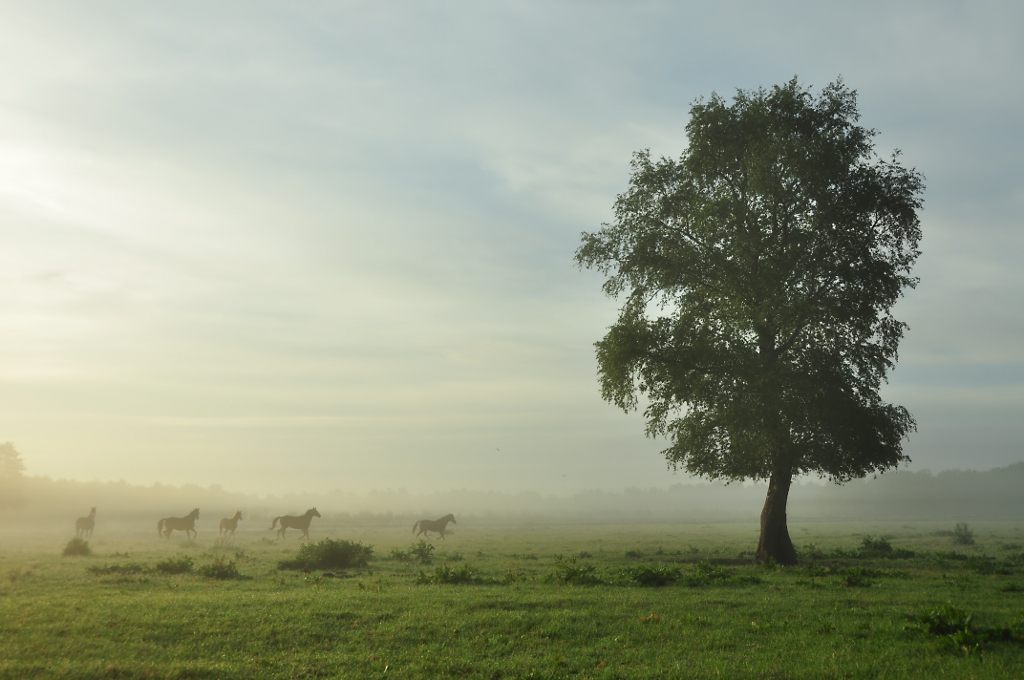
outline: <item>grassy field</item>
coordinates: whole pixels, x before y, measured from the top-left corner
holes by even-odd
[[[375,553],[367,568],[300,571],[278,569],[279,562],[295,557],[299,542],[272,540],[261,524],[222,544],[203,534],[195,541],[158,539],[153,530],[97,526],[89,557],[62,557],[69,534],[42,531],[0,535],[0,677],[149,678],[722,678],[1024,678],[1024,523],[973,524],[975,545],[954,545],[948,524],[796,524],[790,527],[804,562],[797,568],[756,568],[749,563],[758,532],[752,524],[525,527],[476,526],[465,518],[446,539],[417,546],[407,527],[354,529],[331,525],[326,519],[313,521],[312,536],[371,544]]]

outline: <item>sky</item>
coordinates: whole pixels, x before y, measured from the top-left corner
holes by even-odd
[[[603,297],[599,273],[578,270],[571,259],[582,234],[610,220],[614,197],[626,188],[631,153],[642,149],[674,158],[685,148],[688,107],[699,98],[798,79],[816,90],[839,77],[858,92],[863,125],[877,129],[876,147],[883,157],[895,149],[927,178],[918,286],[895,309],[911,325],[884,396],[913,412],[920,428],[905,445],[913,470],[988,469],[1024,460],[1024,45],[1024,5],[1018,2],[529,2],[58,2],[0,3],[0,441],[13,441],[31,474],[86,480],[211,484],[248,492],[481,489],[566,494],[586,489],[661,488],[689,479],[666,468],[662,440],[645,439],[641,415],[624,413],[599,399],[593,346],[616,316],[616,301]]]

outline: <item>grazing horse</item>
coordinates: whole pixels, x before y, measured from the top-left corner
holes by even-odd
[[[195,522],[199,515],[199,509],[197,508],[183,518],[167,518],[161,519],[158,523],[158,534],[168,539],[174,530],[186,531],[186,535],[191,539],[193,533],[197,534],[194,528]]]
[[[421,520],[414,524],[412,531],[418,536],[423,533],[431,531],[438,532],[443,540],[446,527],[449,522],[457,524],[453,514],[449,514],[437,520]],[[417,527],[419,530],[417,533]],[[429,534],[426,536],[429,538]]]
[[[239,521],[243,519],[240,511],[238,511],[230,518],[222,518],[220,521],[218,536],[219,537],[223,534],[230,532],[233,537]]]
[[[90,539],[95,523],[96,507],[92,507],[90,514],[86,517],[81,517],[76,520],[76,537]]]
[[[309,539],[308,529],[313,517],[322,517],[315,507],[308,510],[301,516],[287,516],[275,517],[269,530],[274,530],[276,524],[280,519],[280,528],[277,533],[279,537],[284,538],[287,528],[293,528],[301,530],[306,538]]]

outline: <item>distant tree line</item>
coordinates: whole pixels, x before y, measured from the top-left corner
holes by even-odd
[[[560,523],[756,521],[764,500],[765,486],[720,483],[680,483],[665,489],[631,489],[616,492],[588,491],[567,496],[463,490],[424,494],[385,490],[362,494],[337,491],[319,494],[264,496],[229,492],[218,486],[135,485],[124,482],[84,482],[23,475],[21,467],[11,466],[12,473],[5,473],[0,491],[0,514],[31,517],[43,522],[71,522],[97,505],[104,521],[144,521],[201,506],[205,517],[226,517],[238,509],[254,521],[245,531],[270,517],[315,506],[323,512],[326,521],[363,526],[403,525],[411,518],[438,515],[449,508],[471,524],[556,524]],[[1024,518],[1024,462],[987,471],[956,470],[938,473],[898,471],[843,486],[807,482],[794,484],[792,494],[799,502],[790,514],[792,520],[921,520],[968,521]]]

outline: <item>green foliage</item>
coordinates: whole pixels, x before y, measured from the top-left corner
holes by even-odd
[[[399,562],[408,562],[412,560],[412,557],[408,552],[395,548],[391,550],[389,555],[389,559]]]
[[[508,584],[515,584],[528,582],[529,578],[525,571],[520,568],[515,568],[507,570],[503,578],[503,581]]]
[[[571,585],[597,585],[603,581],[598,577],[596,567],[590,564],[584,565],[578,565],[576,556],[564,557],[556,554],[555,570],[544,578],[544,582]]]
[[[419,542],[412,545],[409,550],[409,554],[418,560],[421,564],[430,564],[432,561],[432,554],[435,550],[435,546],[421,539]]]
[[[70,540],[66,545],[62,552],[63,556],[90,556],[92,553],[91,549],[87,541],[77,537]]]
[[[972,531],[966,523],[957,523],[953,531],[953,543],[959,545],[974,545],[975,543],[973,529]]]
[[[637,549],[632,549],[625,551],[625,557],[631,559],[642,559],[645,555],[643,552]]]
[[[209,564],[199,567],[198,572],[201,576],[212,579],[221,580],[240,579],[245,577],[238,570],[235,562],[226,560],[223,556],[218,556]]]
[[[740,575],[729,569],[714,565],[705,560],[697,563],[692,574],[683,577],[682,582],[691,587],[707,586],[716,583],[723,584],[727,583],[740,584],[755,584],[763,582],[760,577],[752,574]]]
[[[448,564],[443,564],[435,567],[433,574],[429,575],[420,570],[416,583],[419,584],[452,584],[456,585],[460,584],[465,585],[482,584],[488,582],[486,579],[479,577],[470,565],[466,564],[462,564],[459,568],[455,569],[451,568]]]
[[[645,587],[660,587],[674,584],[682,578],[682,572],[678,567],[666,565],[642,565],[622,570],[620,580],[629,583]]]
[[[870,579],[877,574],[876,572],[858,567],[850,568],[845,570],[842,580],[842,585],[849,587],[869,587],[874,584]]]
[[[873,131],[860,126],[856,93],[837,81],[814,96],[795,79],[769,90],[738,91],[730,104],[716,94],[692,105],[686,128],[688,143],[679,159],[653,159],[648,151],[634,153],[628,189],[616,198],[613,221],[596,233],[584,233],[575,262],[605,274],[604,293],[624,300],[615,323],[595,345],[602,398],[629,412],[644,399],[647,436],[664,436],[672,443],[663,452],[672,467],[709,478],[770,480],[770,497],[784,498],[794,475],[817,474],[839,482],[890,469],[907,460],[901,442],[917,425],[906,408],[885,403],[878,392],[894,364],[906,326],[890,312],[904,290],[918,282],[910,273],[919,253],[922,175],[874,154]],[[757,558],[775,557],[781,564],[794,564],[797,558],[787,533],[766,529],[786,525],[786,502],[766,502],[767,520]]]
[[[191,572],[194,566],[194,559],[187,555],[181,554],[173,558],[169,558],[158,562],[155,566],[157,571],[167,574],[181,574]]]
[[[917,622],[925,626],[928,632],[934,635],[946,635],[969,629],[973,618],[972,614],[952,606],[947,605],[922,612],[916,618]]]
[[[891,468],[905,460],[900,441],[915,425],[905,408],[884,404],[877,393],[887,371],[893,367],[905,326],[889,313],[903,289],[917,284],[909,272],[919,254],[922,175],[874,156],[871,130],[859,126],[856,94],[837,80],[815,97],[795,80],[768,90],[739,91],[731,104],[716,95],[692,105],[687,126],[688,145],[678,161],[635,153],[628,189],[615,200],[615,220],[595,234],[584,234],[575,261],[607,274],[605,293],[626,298],[617,321],[596,346],[603,397],[628,411],[636,407],[639,393],[647,396],[647,433],[669,436],[673,444],[664,452],[670,462],[696,474],[733,479],[770,477],[785,459],[792,473],[818,473],[840,481]],[[666,315],[650,319],[652,308]]]
[[[875,538],[871,536],[865,536],[862,540],[862,544],[858,552],[857,556],[861,558],[884,559],[907,559],[912,558],[916,555],[913,551],[902,549],[897,549],[892,546],[887,538],[883,537]]]
[[[895,531],[890,543],[914,548],[919,556],[898,563],[861,554],[863,529],[851,540],[849,524],[813,526],[804,539],[826,547],[825,556],[798,568],[769,570],[736,560],[691,564],[669,556],[693,543],[704,553],[734,556],[756,525],[690,525],[596,526],[512,529],[463,536],[458,546],[469,561],[441,565],[439,545],[432,565],[420,567],[382,559],[366,577],[320,570],[306,574],[275,570],[278,560],[294,555],[297,549],[249,540],[237,568],[252,578],[221,582],[200,577],[203,566],[219,555],[235,560],[232,551],[209,553],[212,537],[201,538],[193,576],[154,578],[156,562],[177,553],[145,532],[136,539],[105,538],[103,559],[63,559],[57,550],[7,549],[0,552],[0,623],[4,621],[0,677],[297,677],[524,677],[579,678],[725,677],[988,678],[1019,676],[1024,640],[1022,573],[976,576],[971,565],[992,562],[980,548],[953,560],[933,560],[936,548],[950,549],[949,537],[929,537],[930,526],[873,528]],[[593,569],[597,582],[584,589],[545,579],[560,552]],[[998,541],[1021,541],[1013,523],[985,525],[987,554],[1001,567],[1017,554],[1000,550]],[[948,601],[953,625],[941,635],[917,619]],[[664,541],[663,564],[623,559],[624,550],[645,544],[651,557]],[[879,585],[871,588],[846,587],[841,580],[855,574]],[[830,557],[839,536],[854,557]],[[593,546],[593,558],[580,558],[579,545]],[[390,528],[364,534],[389,541]],[[970,576],[966,590],[947,585]],[[424,581],[438,585],[415,586],[420,568]],[[973,611],[968,627],[954,625]],[[540,555],[529,562],[509,555]],[[561,654],[557,673],[550,665]],[[640,578],[630,581],[624,567]]]
[[[365,546],[360,542],[353,542],[345,540],[325,539],[315,543],[307,543],[301,546],[293,560],[284,560],[279,563],[278,568],[285,570],[318,570],[360,568],[365,567],[372,558],[373,550],[372,546]]]
[[[976,628],[973,623],[973,615],[963,610],[948,605],[927,611],[917,616],[917,621],[923,625],[930,634],[941,636],[938,648],[967,656],[980,656],[982,645],[990,638],[990,633]]]
[[[96,575],[134,575],[148,572],[150,569],[146,565],[138,563],[121,564],[97,566],[88,567],[87,571]]]
[[[875,538],[871,536],[865,536],[862,540],[861,553],[887,554],[892,552],[893,549],[887,538],[883,537]]]

